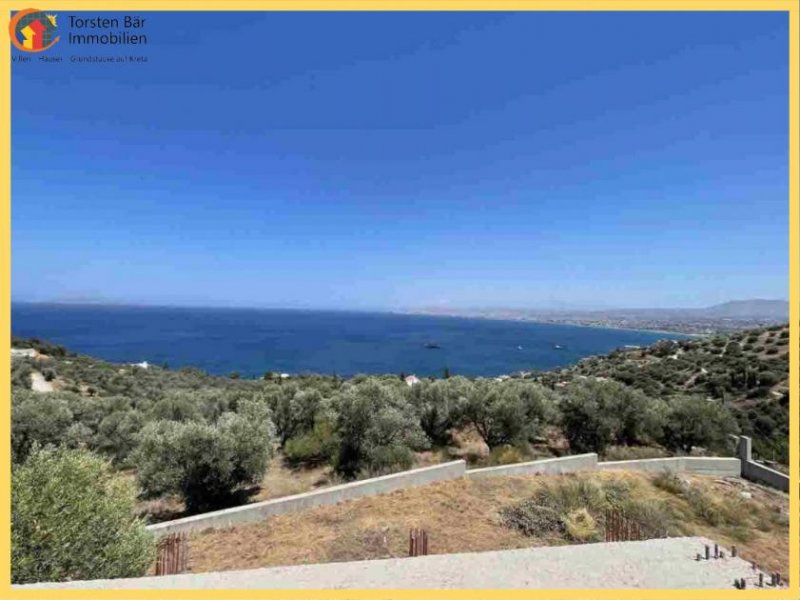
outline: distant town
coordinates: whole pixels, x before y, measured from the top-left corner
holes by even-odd
[[[408,311],[414,314],[507,320],[516,320],[546,323],[671,332],[695,335],[707,335],[717,333],[727,333],[782,323],[788,321],[789,303],[782,300],[739,300],[704,308],[577,310],[548,310],[505,308],[475,308],[429,307]]]

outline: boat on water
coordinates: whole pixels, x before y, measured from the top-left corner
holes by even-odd
[[[440,349],[441,347],[440,345],[433,342],[426,342],[423,346],[427,349]]]
[[[554,349],[559,350],[563,349],[563,346],[562,346],[558,344],[554,344]]]

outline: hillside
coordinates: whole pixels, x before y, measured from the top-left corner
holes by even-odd
[[[753,318],[762,319],[774,319],[782,321],[788,319],[789,303],[783,300],[752,299],[748,300],[732,301],[697,310],[697,312],[709,317],[730,318],[740,318],[749,319]]]
[[[608,460],[690,454],[729,454],[729,434],[740,430],[752,436],[757,457],[782,462],[788,460],[788,329],[784,326],[704,339],[660,343],[650,347],[621,349],[606,356],[587,358],[575,366],[530,377],[425,379],[411,386],[398,375],[338,377],[312,375],[287,378],[248,379],[212,376],[196,369],[108,363],[39,341],[17,339],[12,369],[12,448],[15,462],[24,460],[34,443],[82,447],[111,459],[115,468],[143,489],[136,510],[151,522],[307,490],[320,486],[463,457],[473,467],[594,451]],[[208,493],[207,483],[193,487],[193,477],[208,477],[207,468],[221,469],[218,495]],[[228,462],[216,462],[221,451]],[[37,350],[33,357],[21,347]]]
[[[721,401],[732,410],[744,434],[754,437],[754,451],[764,459],[788,463],[788,349],[789,335],[788,324],[693,340],[663,341],[647,348],[623,348],[607,355],[586,358],[573,367],[541,375],[540,379],[555,388],[580,377],[596,377],[612,379],[641,390],[653,397],[668,398],[676,394],[693,394]]]

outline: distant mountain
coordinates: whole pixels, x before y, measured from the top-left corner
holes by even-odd
[[[747,319],[756,318],[783,319],[788,321],[789,309],[789,302],[782,300],[751,299],[747,300],[731,301],[698,310],[698,312],[704,316],[712,318],[731,318],[738,319],[743,318]]]

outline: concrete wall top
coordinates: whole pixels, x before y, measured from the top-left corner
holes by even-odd
[[[668,470],[679,471],[684,468],[683,457],[669,457],[667,458],[641,459],[637,460],[607,461],[599,462],[597,466],[599,470],[633,470],[656,471]]]
[[[476,478],[498,476],[508,476],[534,474],[540,473],[545,474],[556,474],[581,470],[594,470],[597,465],[597,453],[584,454],[505,465],[499,466],[468,470],[465,475],[469,478]]]
[[[667,470],[679,472],[692,472],[700,474],[723,476],[740,476],[741,470],[741,463],[739,459],[728,457],[670,457],[666,458],[599,462],[597,467],[602,470],[639,470],[653,472]]]

